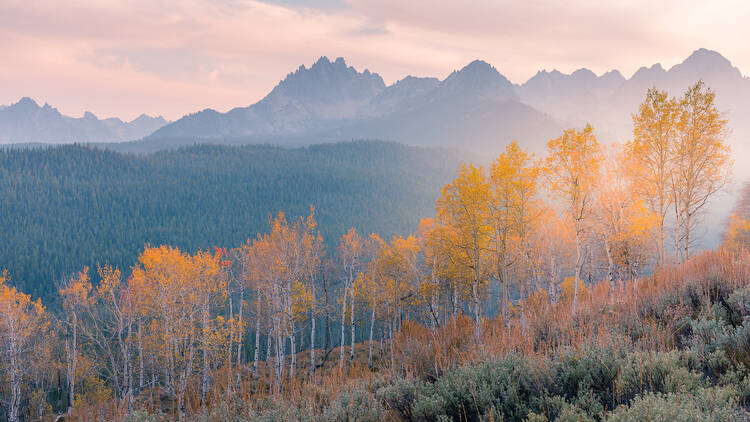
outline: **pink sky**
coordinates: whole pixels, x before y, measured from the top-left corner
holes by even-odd
[[[628,78],[638,67],[660,62],[667,68],[679,62],[700,46],[719,51],[746,74],[750,73],[750,25],[750,3],[745,1],[641,0],[496,1],[490,0],[439,1],[409,0],[324,0],[320,2],[297,0],[258,1],[250,0],[1,0],[0,5],[0,104],[11,104],[25,95],[57,107],[65,114],[79,116],[88,109],[100,117],[136,118],[141,112],[173,119],[208,107],[224,111],[236,106],[247,106],[261,99],[279,80],[302,64],[311,65],[319,56],[344,57],[350,65],[379,73],[389,84],[407,75],[443,77],[474,59],[485,59],[515,83],[522,83],[539,70],[556,68],[567,73],[584,66],[599,74],[617,68]]]

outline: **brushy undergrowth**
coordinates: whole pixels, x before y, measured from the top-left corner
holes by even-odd
[[[583,306],[573,317],[565,293],[554,303],[543,294],[533,295],[526,305],[523,325],[518,313],[505,323],[500,319],[482,322],[480,341],[474,340],[476,331],[470,319],[461,317],[434,332],[421,325],[405,323],[395,340],[395,365],[372,372],[360,368],[355,372],[333,371],[302,383],[281,394],[237,396],[232,402],[218,404],[192,417],[197,421],[531,421],[750,421],[750,261],[748,256],[720,252],[702,253],[679,267],[661,270],[649,278],[614,291],[605,283],[587,288],[581,293]],[[137,412],[128,421],[162,421],[163,417]]]

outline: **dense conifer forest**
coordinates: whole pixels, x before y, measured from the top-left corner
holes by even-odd
[[[314,205],[325,239],[336,239],[351,226],[365,232],[376,232],[387,238],[396,233],[408,233],[421,217],[430,215],[441,185],[448,181],[466,154],[450,150],[415,148],[392,143],[362,141],[290,149],[268,146],[197,146],[145,155],[130,155],[84,146],[66,146],[0,150],[0,196],[2,205],[0,260],[21,289],[50,303],[55,303],[56,284],[85,265],[111,264],[127,270],[147,242],[153,245],[170,244],[189,251],[216,246],[234,247],[268,229],[268,219],[281,209],[291,216],[306,215]]]

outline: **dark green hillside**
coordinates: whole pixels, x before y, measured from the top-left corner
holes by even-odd
[[[2,211],[0,222],[0,268],[7,268],[19,287],[35,296],[42,296],[50,304],[55,282],[86,265],[109,262],[125,269],[132,264],[144,244],[170,244],[193,250],[218,246],[234,247],[266,230],[268,216],[281,210],[292,216],[306,214],[310,205],[314,206],[324,236],[330,245],[347,228],[353,226],[364,232],[374,231],[384,236],[412,231],[421,217],[432,215],[434,200],[465,156],[452,150],[414,148],[392,143],[362,141],[286,149],[268,146],[197,146],[139,156],[80,146],[63,146],[38,149],[13,149],[0,151],[0,195]]]

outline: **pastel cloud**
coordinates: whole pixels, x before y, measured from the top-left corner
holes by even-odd
[[[25,95],[56,105],[66,114],[79,115],[88,109],[103,117],[116,115],[131,119],[142,112],[173,118],[207,107],[223,110],[256,102],[288,72],[323,55],[342,56],[358,69],[371,68],[390,82],[410,74],[442,77],[478,57],[489,61],[514,82],[523,82],[541,68],[556,68],[568,72],[583,66],[600,73],[616,67],[628,75],[642,65],[660,61],[667,67],[681,60],[699,46],[718,50],[746,72],[750,72],[750,52],[745,47],[750,31],[743,23],[750,20],[750,7],[745,2],[655,1],[635,0],[619,2],[580,1],[532,1],[518,2],[483,0],[450,1],[402,0],[327,0],[317,5],[299,0],[258,1],[254,0],[72,0],[64,3],[54,0],[5,0],[0,3],[0,104],[8,104]]]

